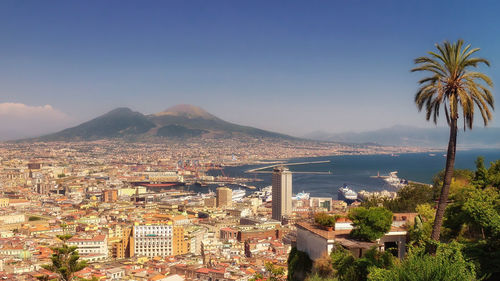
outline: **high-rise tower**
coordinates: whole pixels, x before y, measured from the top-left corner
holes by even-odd
[[[292,174],[288,168],[284,167],[277,167],[273,169],[272,180],[272,217],[273,219],[281,221],[283,217],[291,214],[292,210]]]
[[[232,191],[230,188],[224,187],[218,187],[216,190],[216,206],[219,208],[224,207],[228,207],[232,205]]]

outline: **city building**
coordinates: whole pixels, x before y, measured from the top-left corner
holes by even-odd
[[[370,248],[375,247],[382,252],[389,248],[397,258],[403,258],[406,253],[406,239],[407,231],[403,226],[410,216],[415,215],[412,213],[406,213],[404,214],[394,214],[393,223],[390,230],[378,240],[371,242],[360,241],[350,238],[349,234],[353,228],[352,224],[349,220],[337,221],[333,230],[326,230],[315,224],[303,221],[296,224],[297,232],[296,246],[298,250],[306,252],[313,261],[325,254],[329,254],[337,244],[351,251],[354,257],[362,257]]]
[[[117,259],[129,258],[129,257],[133,256],[133,248],[131,245],[131,241],[132,227],[121,228],[120,233],[115,233],[114,237],[110,237],[111,249],[111,257]]]
[[[216,204],[218,208],[222,207],[231,206],[232,202],[232,191],[230,188],[224,187],[219,187],[217,188],[216,197]]]
[[[174,226],[173,229],[173,237],[172,242],[173,240],[172,246],[173,254],[174,256],[181,255],[185,254],[189,252],[189,240],[188,242],[186,238],[185,240],[185,231],[183,226]]]
[[[84,260],[92,262],[95,261],[104,260],[108,258],[108,244],[106,235],[97,235],[93,236],[75,236],[71,238],[67,242],[68,246],[76,246],[81,258]]]
[[[47,183],[37,183],[35,187],[35,192],[39,194],[45,194],[43,195],[49,194],[49,193],[51,189],[51,185]]]
[[[212,197],[208,197],[210,198],[205,198],[204,201],[204,206],[208,208],[211,208],[216,207],[216,198]]]
[[[0,198],[0,207],[8,207],[9,205],[9,198]]]
[[[102,197],[104,202],[116,202],[118,198],[118,190],[114,189],[110,189],[110,190],[103,191],[103,197]]]
[[[310,207],[317,210],[319,209],[323,209],[325,211],[330,211],[332,210],[333,202],[332,204],[333,201],[331,197],[312,197],[309,199],[310,203]]]
[[[286,216],[290,215],[292,210],[292,174],[287,167],[277,167],[273,170],[272,177],[272,218],[281,221],[285,215]]]
[[[133,237],[134,253],[137,256],[141,256],[154,257],[161,256],[161,257],[173,255],[173,227],[171,223],[159,223],[161,224],[134,225]]]

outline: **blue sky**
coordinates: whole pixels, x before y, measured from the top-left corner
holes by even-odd
[[[0,1],[0,103],[14,104],[24,112],[17,115],[0,114],[4,129],[36,133],[40,130],[53,130],[89,119],[120,106],[126,106],[146,114],[157,112],[179,103],[198,105],[228,121],[296,135],[318,130],[330,132],[359,131],[388,127],[396,124],[429,126],[412,102],[420,74],[410,73],[413,59],[434,48],[434,43],[461,38],[481,49],[479,54],[491,61],[492,67],[484,70],[498,85],[500,73],[500,4],[494,1],[218,1]],[[31,113],[38,116],[34,121],[28,121],[34,116],[23,116],[23,122],[16,123],[19,115]],[[40,119],[40,109],[50,117]],[[494,118],[499,120],[500,114],[495,113]]]

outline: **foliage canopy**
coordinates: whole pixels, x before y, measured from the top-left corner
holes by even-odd
[[[349,218],[352,222],[354,228],[351,232],[351,237],[361,240],[370,241],[374,241],[378,239],[382,236],[389,231],[392,223],[392,212],[382,207],[373,207],[369,208],[359,207],[358,208],[352,209],[349,214]]]

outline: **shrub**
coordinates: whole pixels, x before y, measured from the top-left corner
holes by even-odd
[[[456,280],[468,281],[477,280],[475,267],[473,263],[466,260],[461,253],[461,246],[457,243],[452,243],[447,245],[443,244],[438,246],[436,255],[430,255],[426,252],[424,247],[417,248],[409,254],[403,262],[389,269],[385,269],[373,267],[369,269],[368,280],[373,281],[433,280],[449,281]]]
[[[287,262],[288,266],[288,280],[304,280],[305,276],[311,272],[313,262],[309,257],[307,253],[300,251],[298,251],[296,247],[293,247],[290,252]]]
[[[337,221],[338,216],[332,216],[325,213],[317,213],[315,216],[315,223],[316,223],[324,227],[334,227],[335,225],[336,219]]]
[[[349,218],[352,222],[354,228],[351,232],[351,237],[361,240],[370,241],[374,241],[378,239],[382,236],[389,231],[392,223],[392,212],[382,207],[373,207],[369,208],[359,207],[351,210],[349,214]]]

